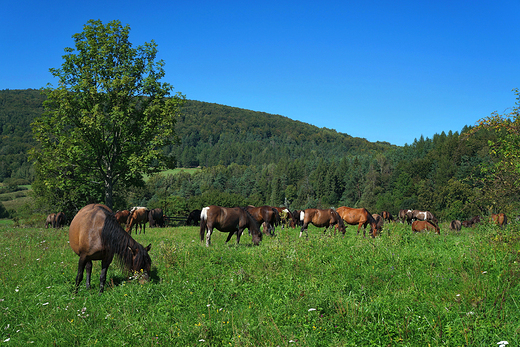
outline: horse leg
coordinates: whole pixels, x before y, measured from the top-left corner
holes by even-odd
[[[309,223],[304,223],[302,227],[300,232],[300,236],[298,237],[301,237],[303,233],[303,231],[305,231],[308,238],[308,233],[307,228]]]
[[[226,244],[236,232],[237,231],[232,231],[234,232],[229,232],[225,242]]]
[[[91,276],[92,270],[93,265],[91,260],[90,260],[86,262],[86,267],[85,265],[86,273],[86,288],[89,289],[90,289]]]
[[[212,230],[213,228],[209,226],[207,227],[206,238],[206,246],[209,247],[211,242],[211,235],[213,230]]]
[[[237,245],[239,244],[240,238],[243,232],[244,228],[240,228],[237,232]],[[249,228],[248,229],[249,231]]]
[[[108,257],[110,258],[103,259],[102,262],[102,268],[100,276],[100,294],[103,293],[104,289],[104,285],[105,285],[108,268],[110,264],[112,261],[112,257]]]
[[[87,263],[86,256],[80,256],[80,258],[78,264],[78,269],[76,278],[75,283],[75,293],[79,292],[78,291],[79,285],[81,282],[83,278],[83,275],[86,264]]]

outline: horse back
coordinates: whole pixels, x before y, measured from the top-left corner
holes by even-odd
[[[93,260],[100,259],[104,256],[102,254],[105,250],[102,241],[102,235],[101,235],[107,214],[112,212],[107,206],[99,204],[91,204],[82,208],[76,215],[72,221],[69,228],[69,243],[74,252],[78,255],[85,255]]]

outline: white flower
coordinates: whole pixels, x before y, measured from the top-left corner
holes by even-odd
[[[309,313],[310,311],[314,311],[317,309],[313,308],[308,309]]]
[[[208,304],[205,306],[209,307],[212,305]]]
[[[204,339],[200,339],[199,342],[205,342],[205,340]]]
[[[497,343],[499,346],[500,347],[504,347],[509,344],[508,341],[501,341]]]
[[[8,338],[3,341],[4,342],[9,342],[10,340],[10,338]]]
[[[482,274],[487,274],[487,271],[482,271]]]
[[[49,304],[49,302],[47,302],[45,303],[41,304],[44,306]]]

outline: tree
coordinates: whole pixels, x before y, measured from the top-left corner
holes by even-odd
[[[494,212],[502,212],[510,209],[513,204],[517,203],[520,192],[520,92],[517,88],[512,90],[518,98],[510,113],[505,114],[501,114],[494,112],[488,117],[479,120],[478,125],[468,132],[468,136],[473,136],[477,133],[485,129],[493,131],[496,139],[488,140],[489,149],[489,153],[493,159],[488,165],[482,165],[481,170],[484,176],[484,193],[486,197],[488,208]]]
[[[60,81],[57,88],[48,87],[42,90],[48,99],[44,102],[45,114],[33,122],[33,135],[40,145],[30,153],[36,163],[37,179],[42,181],[39,187],[44,190],[60,190],[68,192],[78,185],[84,188],[88,186],[92,193],[86,200],[97,200],[100,196],[95,187],[101,187],[106,205],[112,207],[115,187],[124,188],[142,181],[142,175],[174,167],[174,158],[164,154],[163,148],[176,142],[174,128],[185,98],[180,92],[169,98],[173,86],[159,81],[165,74],[163,60],[156,61],[157,45],[153,41],[133,49],[129,39],[130,26],[121,26],[120,21],[112,21],[105,25],[100,21],[89,20],[81,33],[73,35],[75,48],[65,48],[64,61],[60,69],[51,68],[50,73]]]

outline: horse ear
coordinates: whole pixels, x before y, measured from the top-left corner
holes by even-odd
[[[133,256],[136,256],[137,252],[138,254],[138,249],[136,248],[137,249],[132,249],[129,245],[128,249],[132,252]]]
[[[151,244],[150,244],[144,249],[148,252],[149,252],[151,248]]]

